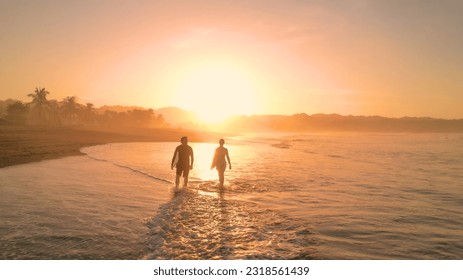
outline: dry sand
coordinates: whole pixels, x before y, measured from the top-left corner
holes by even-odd
[[[196,142],[202,142],[217,141],[222,135],[207,132],[173,129],[133,128],[112,128],[90,127],[81,128],[47,127],[21,126],[0,124],[0,168],[13,165],[63,157],[73,155],[78,155],[83,154],[79,151],[82,147],[107,143],[124,142],[162,142],[179,141],[181,136],[187,135],[191,141]]]

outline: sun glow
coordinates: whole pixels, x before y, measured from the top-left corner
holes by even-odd
[[[224,120],[233,115],[247,115],[255,112],[257,105],[257,91],[251,75],[248,70],[230,62],[206,61],[196,63],[183,69],[177,79],[175,88],[173,93],[172,102],[180,107],[194,111],[202,121],[210,123],[216,123]]]

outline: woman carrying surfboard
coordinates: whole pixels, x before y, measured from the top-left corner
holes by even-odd
[[[224,183],[224,173],[227,165],[227,161],[228,161],[229,169],[231,169],[231,163],[228,151],[228,149],[224,147],[224,143],[225,143],[224,139],[220,139],[219,143],[220,145],[215,151],[214,157],[211,165],[211,169],[216,168],[218,172],[220,187],[223,187]]]

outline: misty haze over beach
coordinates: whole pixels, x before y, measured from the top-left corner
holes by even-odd
[[[436,260],[463,259],[462,233],[463,161],[463,1],[287,0],[122,1],[2,0],[0,10],[0,260],[116,259],[215,260],[242,259],[303,260],[382,260],[399,259]]]

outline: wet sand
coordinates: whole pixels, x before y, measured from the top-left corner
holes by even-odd
[[[190,141],[201,142],[215,141],[222,136],[212,133],[206,133],[201,131],[161,128],[121,128],[81,127],[77,128],[61,127],[46,127],[26,126],[4,125],[0,124],[0,168],[8,166],[64,157],[74,155],[81,155],[80,148],[87,146],[110,143],[127,142],[152,142],[179,141],[180,137],[185,135],[189,137]]]

